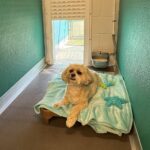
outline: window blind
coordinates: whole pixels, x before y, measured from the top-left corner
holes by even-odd
[[[54,19],[84,19],[86,15],[86,0],[51,0],[51,18]]]

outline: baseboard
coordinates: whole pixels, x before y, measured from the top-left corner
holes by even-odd
[[[0,98],[0,114],[2,114],[5,110],[16,98],[30,83],[42,70],[46,65],[44,59],[43,59],[40,61],[30,70],[18,81],[3,95]]]
[[[129,136],[130,146],[131,144],[131,150],[143,150],[140,140],[137,129],[135,123],[133,125],[133,129]]]
[[[143,150],[141,142],[139,136],[136,126],[135,122],[133,122],[133,128],[130,134],[129,135],[129,139],[131,147],[131,150]],[[122,75],[121,72],[120,71],[118,66],[118,73]],[[124,77],[122,76],[122,77],[124,81]]]

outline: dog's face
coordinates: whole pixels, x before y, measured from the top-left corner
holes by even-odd
[[[86,66],[78,64],[71,64],[70,66],[66,68],[62,74],[62,78],[65,82],[73,84],[83,85],[87,85],[91,83],[92,81],[92,77],[91,73]]]

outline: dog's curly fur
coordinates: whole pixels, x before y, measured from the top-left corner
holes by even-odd
[[[67,83],[67,87],[65,95],[63,99],[59,102],[54,105],[55,107],[59,107],[63,105],[66,105],[70,103],[72,104],[72,107],[69,115],[67,118],[66,124],[69,128],[73,126],[74,125],[81,110],[88,106],[89,99],[90,99],[96,94],[97,88],[101,81],[100,77],[94,72],[89,70],[86,66],[78,64],[71,64],[63,71],[62,75],[62,79]]]

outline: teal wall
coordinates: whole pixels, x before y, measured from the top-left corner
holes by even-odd
[[[144,150],[150,150],[150,0],[121,0],[120,9],[119,33],[118,50],[118,59],[120,70],[124,78],[132,103],[133,110],[135,121],[141,141]]]
[[[0,96],[1,96],[13,85],[38,62],[44,57],[44,51],[42,21],[42,9],[41,0],[0,0]]]

